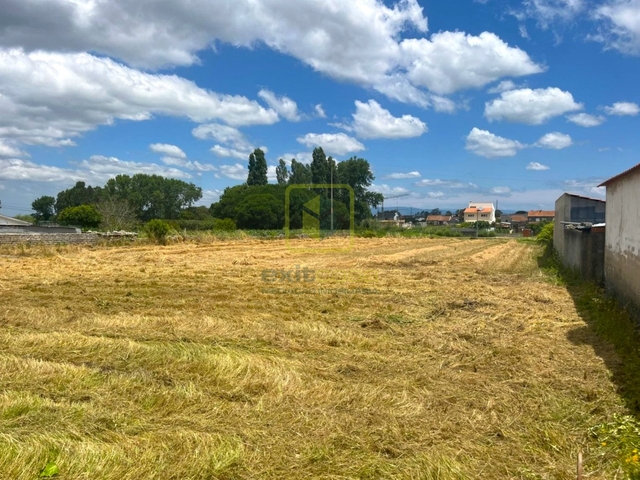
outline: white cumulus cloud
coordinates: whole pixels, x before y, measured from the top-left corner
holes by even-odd
[[[551,168],[547,166],[537,162],[531,162],[527,165],[526,169],[528,170],[539,171],[543,171],[548,170]]]
[[[586,113],[578,113],[576,114],[568,115],[567,118],[570,122],[586,128],[598,126],[605,122],[605,118],[602,116],[598,116]]]
[[[528,75],[543,72],[544,68],[532,61],[524,51],[510,46],[493,33],[483,32],[478,36],[468,35],[463,32],[442,32],[432,35],[431,40],[423,39],[406,39],[401,44],[401,50],[408,62],[407,71],[408,78],[414,85],[424,87],[437,94],[444,95],[468,88],[480,88],[502,77]]]
[[[247,179],[248,171],[243,165],[239,164],[232,165],[220,165],[220,173],[224,176],[236,180],[241,180],[243,181]]]
[[[640,107],[636,103],[628,102],[617,102],[610,106],[604,107],[605,112],[609,115],[624,116],[634,116],[640,113]]]
[[[9,143],[0,138],[0,158],[21,157],[28,156],[27,154]]]
[[[3,0],[0,22],[0,47],[22,47],[29,52],[42,50],[77,53],[90,51],[124,61],[129,65],[146,69],[197,64],[198,53],[220,42],[243,48],[264,45],[280,53],[294,57],[324,75],[378,90],[397,100],[425,105],[428,100],[422,87],[441,95],[467,88],[477,88],[506,76],[521,76],[544,71],[521,49],[510,46],[493,33],[485,32],[475,36],[459,32],[441,32],[426,38],[427,20],[417,0],[401,0],[386,2],[378,0],[297,0],[293,9],[291,3],[278,0],[192,0],[186,3],[169,0],[147,0],[133,4],[127,0]]]
[[[278,113],[242,96],[223,95],[200,88],[193,82],[177,76],[145,73],[120,64],[107,58],[100,58],[86,53],[72,54],[33,52],[28,54],[19,49],[4,50],[0,48],[0,112],[0,137],[12,138],[25,143],[55,146],[73,145],[72,138],[101,125],[110,125],[116,120],[143,121],[158,115],[185,117],[198,122],[217,119],[232,125],[272,124],[278,121]]]
[[[268,90],[262,89],[257,95],[264,100],[270,108],[277,112],[281,116],[286,119],[293,122],[297,122],[301,120],[301,116],[298,112],[298,108],[296,102],[285,96],[278,96]]]
[[[168,144],[157,143],[155,144],[151,144],[150,148],[153,152],[163,154],[169,157],[180,159],[185,159],[188,157],[183,150],[178,147],[174,145]]]
[[[553,132],[546,134],[540,138],[536,144],[536,146],[549,149],[557,149],[557,150],[566,148],[572,145],[573,141],[569,135],[558,132]]]
[[[345,155],[361,151],[365,149],[364,145],[357,140],[343,133],[333,134],[321,134],[309,133],[302,137],[297,138],[298,142],[310,148],[321,147],[326,153],[338,155]]]
[[[498,136],[488,131],[482,130],[474,127],[467,137],[466,142],[466,149],[474,154],[488,158],[508,157],[515,156],[519,150],[527,147],[517,141]]]
[[[418,118],[408,115],[404,115],[401,117],[395,117],[387,110],[381,107],[379,103],[374,100],[370,100],[366,103],[355,101],[356,111],[353,115],[353,123],[342,127],[349,131],[353,131],[360,138],[370,139],[375,138],[398,139],[410,138],[419,136],[428,131],[427,125]]]
[[[613,48],[627,54],[637,55],[640,54],[640,0],[609,0],[603,5],[596,9],[596,17],[604,22],[603,32],[593,38],[604,43],[607,48]]]
[[[543,89],[531,89],[527,88],[507,91],[502,93],[499,98],[485,104],[485,117],[491,121],[496,120],[505,120],[510,122],[534,125],[542,124],[555,117],[572,111],[581,110],[583,105],[575,102],[571,93],[554,87]]]

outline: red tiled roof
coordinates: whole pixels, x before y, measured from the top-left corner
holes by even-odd
[[[452,217],[453,216],[437,215],[430,215],[428,216],[427,217],[427,221],[451,221]]]
[[[528,212],[528,217],[555,217],[555,211],[554,211],[533,210]]]
[[[637,164],[629,169],[607,180],[599,185],[598,184],[599,187],[606,186],[613,182],[618,180],[623,177],[639,169],[640,169],[640,164]]]
[[[474,207],[475,208],[469,208],[465,209],[464,213],[477,213],[478,211],[478,209]],[[488,213],[493,211],[493,208],[489,207],[483,207],[480,213]]]
[[[511,218],[511,222],[522,223],[520,222],[525,223],[528,221],[528,217],[525,215],[513,215],[509,218]]]

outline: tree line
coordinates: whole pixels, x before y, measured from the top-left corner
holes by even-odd
[[[108,180],[104,186],[92,186],[80,181],[70,188],[60,192],[55,196],[42,196],[32,202],[36,222],[53,222],[90,228],[100,227],[108,230],[127,229],[154,219],[171,220],[177,228],[209,229],[216,219],[225,219],[243,229],[282,229],[285,224],[285,216],[289,214],[290,228],[301,228],[305,210],[310,202],[315,202],[320,229],[328,229],[332,225],[337,229],[349,228],[351,223],[351,205],[353,200],[353,219],[358,222],[371,217],[371,208],[379,205],[384,198],[381,194],[368,191],[374,179],[369,162],[363,158],[353,157],[340,162],[325,154],[322,148],[315,148],[309,165],[292,159],[289,165],[281,158],[276,168],[276,184],[270,184],[268,180],[268,168],[264,152],[256,148],[249,156],[247,181],[242,184],[226,188],[218,201],[208,207],[194,205],[202,196],[202,189],[192,183],[156,175],[138,174],[132,176],[120,175]],[[285,212],[287,188],[294,185],[299,187],[289,191],[289,210]],[[348,185],[353,193],[343,188],[338,185]],[[333,195],[333,215],[330,215]]]
[[[61,224],[76,225],[84,227],[96,227],[100,225],[107,229],[131,228],[135,223],[146,222],[153,219],[179,219],[183,211],[189,208],[202,197],[202,189],[195,184],[156,175],[136,174],[132,176],[126,175],[119,175],[108,180],[104,186],[91,187],[79,180],[72,188],[59,192],[56,197],[43,195],[32,202],[32,208],[35,212],[34,217],[37,222],[48,222],[54,220]]]
[[[369,162],[362,158],[354,157],[338,162],[318,147],[313,150],[311,163],[307,165],[292,158],[289,165],[281,158],[276,168],[276,184],[268,184],[268,169],[264,152],[259,148],[249,155],[247,182],[241,185],[226,188],[219,200],[211,206],[211,215],[217,218],[232,218],[240,228],[277,229],[283,228],[287,214],[290,228],[302,228],[305,207],[309,202],[316,201],[319,226],[323,229],[329,229],[332,224],[335,229],[346,229],[350,227],[352,212],[354,221],[358,222],[371,217],[371,208],[379,205],[384,198],[381,194],[368,191],[374,179]],[[331,212],[331,199],[333,193],[333,216]],[[285,212],[288,187],[288,210]],[[351,190],[341,187],[348,184]],[[353,199],[353,212],[350,211]],[[291,186],[302,187],[290,189]]]

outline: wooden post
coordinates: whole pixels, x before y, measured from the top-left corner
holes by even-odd
[[[582,451],[579,451],[578,455],[577,466],[577,480],[582,480],[583,478],[583,464]]]

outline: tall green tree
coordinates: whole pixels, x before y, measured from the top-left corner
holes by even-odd
[[[249,159],[248,172],[247,185],[251,186],[268,184],[267,174],[268,170],[265,154],[260,148],[254,150],[254,152],[250,154]]]
[[[41,196],[32,202],[32,209],[36,212],[34,216],[37,221],[49,221],[53,217],[54,213],[54,208],[56,200],[53,196]]]
[[[79,181],[72,188],[59,192],[56,199],[55,209],[58,214],[67,208],[83,205],[89,205],[98,203],[100,201],[102,194],[102,188],[98,187],[86,186],[85,182]]]
[[[378,205],[382,200],[382,195],[372,192],[368,192],[367,189],[372,183],[375,178],[372,172],[371,172],[369,161],[355,156],[339,163],[337,168],[337,172],[340,183],[347,184],[353,189],[355,197],[355,215],[357,222],[371,217],[370,208]],[[348,193],[343,190],[339,196],[346,205],[347,203]]]
[[[277,181],[279,185],[286,185],[289,177],[289,172],[286,164],[284,160],[280,159],[277,167],[276,168],[276,175]]]
[[[289,178],[289,185],[297,185],[308,184],[312,183],[312,175],[310,166],[309,166],[297,161],[296,159],[292,159],[291,164],[291,174]]]
[[[313,150],[311,166],[312,183],[317,184],[324,184],[329,183],[330,169],[330,165],[324,151],[321,147],[318,147]]]

